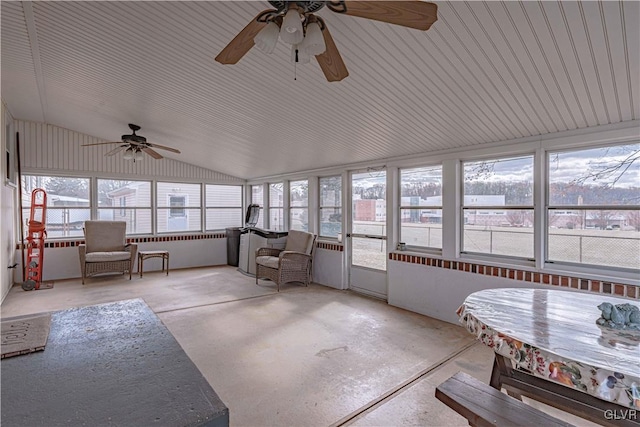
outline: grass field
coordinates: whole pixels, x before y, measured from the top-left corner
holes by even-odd
[[[588,230],[550,229],[548,241],[548,260],[562,262],[581,263],[626,268],[640,269],[640,232],[624,230]],[[533,258],[533,230],[528,228],[465,226],[463,245],[463,251],[500,255]],[[402,223],[401,228],[401,240],[408,246],[414,246],[442,248],[442,233],[440,225],[426,224]],[[362,239],[354,239],[353,246],[354,250],[353,259],[355,264],[377,268],[384,264],[386,247],[379,240]],[[354,225],[354,232],[358,233],[379,235],[384,233],[383,225],[379,223],[371,223],[360,222]]]

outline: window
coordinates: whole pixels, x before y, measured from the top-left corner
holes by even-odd
[[[546,258],[547,262],[581,264],[634,269],[640,269],[640,143],[633,144],[548,153],[548,169],[546,220],[546,235],[547,245]]]
[[[22,179],[22,191],[23,221],[25,233],[28,229],[28,222],[30,217],[31,199],[32,191],[37,188],[44,189],[47,195],[46,224],[47,238],[78,236],[83,236],[83,229],[84,221],[91,219],[90,198],[90,178],[79,178],[52,176],[36,176],[24,175]]]
[[[47,207],[45,220],[48,238],[76,236],[84,236],[82,228],[86,220],[91,219],[91,213],[89,191],[89,178],[74,178],[58,176],[38,176],[24,175],[22,179],[22,217],[25,235],[28,229],[29,216],[31,212],[31,192],[37,188],[43,189],[47,194]]]
[[[284,219],[283,188],[283,183],[271,183],[269,186],[269,229],[275,231],[285,231]]]
[[[319,180],[319,191],[320,201],[319,206],[320,228],[319,237],[325,237],[337,238],[341,235],[342,215],[341,203],[342,201],[342,180],[341,176],[334,176],[330,177],[321,177]]]
[[[462,252],[469,252],[532,259],[534,251],[533,196],[534,164],[533,155],[515,158],[492,159],[481,161],[463,162],[464,187],[462,204],[463,228]]]
[[[220,230],[229,227],[236,227],[243,226],[242,197],[242,187],[237,185],[205,185],[206,211],[206,230]]]
[[[169,195],[169,203],[170,209],[169,216],[170,218],[185,217],[186,213],[184,208],[186,205],[186,196],[181,196]]]
[[[264,211],[263,207],[264,199],[264,186],[260,184],[260,185],[251,185],[252,199],[252,204],[256,204],[260,206],[260,212],[256,226],[258,228],[264,228]]]
[[[157,233],[188,231],[202,231],[201,218],[201,185],[197,184],[179,183],[157,182]]]
[[[409,246],[442,249],[442,166],[400,169],[400,240]]]
[[[299,181],[291,181],[289,184],[290,214],[290,224],[289,229],[308,231],[308,180],[301,180]]]
[[[126,221],[127,225],[127,234],[152,234],[151,181],[141,181],[97,179],[98,196],[97,219],[102,220]]]

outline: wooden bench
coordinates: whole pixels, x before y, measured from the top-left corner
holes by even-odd
[[[561,421],[494,388],[462,372],[459,372],[438,386],[435,393],[435,397],[466,418],[471,426],[565,426],[571,426],[571,424]]]

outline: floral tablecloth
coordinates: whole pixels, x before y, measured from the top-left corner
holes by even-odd
[[[538,289],[492,289],[474,293],[468,297],[458,311],[461,323],[484,344],[490,347],[497,353],[510,359],[514,367],[522,368],[531,374],[630,408],[640,408],[640,330],[615,330],[597,325],[596,320],[600,317],[599,304],[606,301],[613,304],[630,303],[625,299],[575,292]]]

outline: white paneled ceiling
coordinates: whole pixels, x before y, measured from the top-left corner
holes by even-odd
[[[259,11],[271,8],[267,2],[89,2],[2,2],[2,97],[15,118],[45,122],[113,141],[129,131],[127,123],[137,123],[149,141],[181,149],[183,154],[166,156],[245,179],[493,142],[640,119],[640,1],[608,2],[438,2],[438,21],[426,32],[320,10],[351,74],[341,82],[328,83],[315,61],[294,69],[287,47],[280,41],[274,54],[267,55],[254,48],[237,65],[220,65],[213,58]]]

